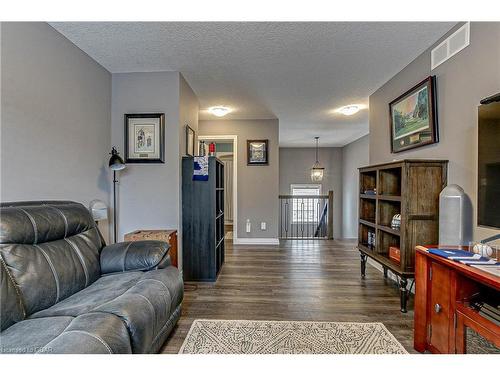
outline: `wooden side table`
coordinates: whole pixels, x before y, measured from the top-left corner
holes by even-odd
[[[171,260],[171,262],[174,267],[178,267],[178,257],[177,234],[177,230],[170,230],[139,230],[129,233],[125,234],[124,239],[126,241],[154,240],[164,241],[170,243],[170,248],[169,252]]]

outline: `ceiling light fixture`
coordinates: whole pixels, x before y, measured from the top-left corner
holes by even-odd
[[[323,178],[325,168],[321,167],[321,166],[318,159],[318,157],[319,137],[317,136],[315,137],[316,145],[316,160],[312,168],[311,169],[311,180],[314,182],[321,182]]]
[[[213,106],[215,107],[210,107],[208,110],[210,113],[218,117],[222,117],[226,115],[231,112],[230,108],[222,106]]]
[[[350,105],[344,106],[334,111],[340,113],[346,116],[350,116],[355,114],[355,113],[359,112],[359,110],[364,108],[364,106],[355,104]]]

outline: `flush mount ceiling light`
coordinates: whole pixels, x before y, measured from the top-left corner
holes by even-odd
[[[311,180],[314,182],[318,182],[322,181],[324,173],[324,168],[320,164],[318,158],[319,137],[315,136],[316,146],[316,160],[312,168],[311,169]]]
[[[350,105],[344,106],[336,110],[335,111],[335,112],[340,113],[346,116],[350,116],[353,115],[358,112],[362,109],[366,107],[365,106],[356,104],[354,104]]]
[[[210,107],[208,110],[210,113],[218,117],[222,117],[226,115],[231,112],[231,109],[227,107],[221,106],[213,106],[215,107]]]

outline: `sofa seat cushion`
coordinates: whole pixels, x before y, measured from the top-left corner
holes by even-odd
[[[89,353],[99,354],[120,353],[131,353],[130,341],[128,332],[121,319],[111,314],[95,313],[88,313],[75,318],[66,316],[27,319],[11,326],[0,334],[0,353],[32,354],[37,353],[41,354],[62,353],[82,354]]]
[[[46,309],[30,315],[29,318],[34,318],[54,316],[77,316],[91,311],[95,308],[114,299],[124,293],[130,288],[136,284],[143,274],[142,272],[132,272],[128,273],[117,274],[101,277],[90,286],[76,293],[62,301]]]
[[[29,319],[18,322],[7,329],[0,333],[0,353],[19,354],[33,354],[39,351],[48,343],[62,333],[74,318],[65,316],[58,317],[49,317],[37,319]]]
[[[71,316],[75,317],[90,313],[99,313],[112,315],[118,317],[127,329],[130,337],[131,346],[134,353],[147,353],[158,336],[168,322],[169,317],[181,303],[183,296],[182,280],[177,269],[173,267],[145,272],[128,272],[103,276],[87,288],[75,294],[47,309],[31,315],[30,318],[37,318],[55,316]]]

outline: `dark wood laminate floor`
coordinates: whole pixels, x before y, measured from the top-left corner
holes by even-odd
[[[413,299],[410,299],[408,314],[399,313],[399,292],[396,283],[389,279],[384,279],[383,274],[368,264],[365,279],[360,278],[359,254],[353,241],[318,241],[286,241],[279,246],[253,246],[243,245],[233,246],[230,242],[226,246],[226,261],[216,283],[186,283],[182,315],[176,327],[163,348],[163,353],[177,353],[181,346],[194,319],[294,320],[368,322],[382,322],[397,339],[403,344],[408,351],[413,352]]]

